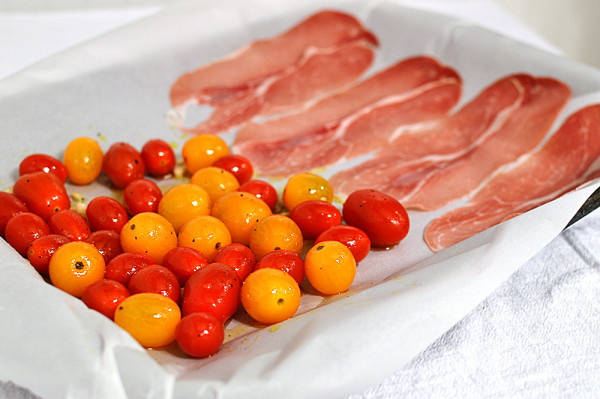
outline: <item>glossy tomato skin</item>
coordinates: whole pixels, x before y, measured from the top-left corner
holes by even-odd
[[[112,320],[114,320],[114,315],[117,308],[123,300],[130,296],[128,289],[122,284],[113,280],[103,279],[92,284],[85,289],[81,299],[88,308],[95,310]]]
[[[365,232],[356,227],[347,225],[340,225],[342,224],[332,227],[322,233],[316,238],[315,243],[326,241],[337,241],[342,243],[348,247],[352,253],[357,263],[364,259],[368,254],[371,247],[371,243],[369,238]]]
[[[299,226],[304,238],[313,240],[324,231],[331,227],[341,224],[341,212],[332,204],[326,201],[314,200],[310,200],[301,203],[295,207],[290,213],[290,218]]]
[[[344,203],[343,208],[343,218],[347,224],[357,227],[366,233],[374,247],[389,247],[397,244],[408,235],[410,224],[408,215],[402,204],[394,198],[386,194],[376,190],[370,189],[361,189],[350,194]]]
[[[130,182],[125,188],[123,194],[123,200],[125,208],[131,216],[144,212],[153,212],[157,213],[159,204],[162,197],[162,193],[159,187],[153,181],[146,179],[137,179]]]
[[[86,220],[78,213],[69,209],[65,209],[56,213],[49,219],[48,224],[52,233],[62,235],[66,237],[71,241],[84,241],[90,236],[91,232],[90,228]]]
[[[127,286],[131,294],[144,293],[157,293],[169,298],[176,303],[179,303],[181,292],[181,288],[176,276],[171,270],[163,266],[154,264],[143,268],[133,275],[130,279]]]
[[[166,141],[159,139],[153,139],[146,142],[142,148],[141,154],[148,173],[152,176],[157,177],[163,177],[172,173],[176,164],[176,158],[172,147]]]
[[[156,264],[154,258],[147,254],[132,252],[125,252],[114,257],[106,266],[105,278],[117,281],[127,286],[131,277],[140,270],[148,266]]]
[[[48,276],[48,266],[51,258],[55,251],[61,246],[69,242],[69,239],[64,236],[56,234],[49,234],[36,239],[30,243],[27,253],[27,257],[33,267],[43,276]]]
[[[253,175],[254,171],[251,163],[249,159],[243,156],[235,154],[229,154],[220,158],[213,163],[212,166],[218,167],[227,171],[234,175],[238,181],[240,185],[245,183],[251,179]]]
[[[34,172],[19,177],[16,181],[13,188],[13,193],[25,203],[30,211],[38,215],[48,221],[53,214],[62,210],[70,208],[70,199],[64,185],[60,179],[53,174],[42,172]]]
[[[98,230],[90,234],[90,235],[85,241],[95,246],[104,258],[106,265],[115,257],[123,252],[120,242],[120,234],[112,230]]]
[[[0,194],[0,236],[4,237],[6,225],[10,219],[14,216],[19,213],[25,212],[29,212],[27,205],[23,201],[13,194],[7,192],[1,191]]]
[[[86,211],[86,217],[92,231],[103,230],[113,230],[119,233],[128,220],[128,215],[126,210],[123,205],[116,200],[112,198],[104,196],[100,196],[92,199],[88,204]]]
[[[103,161],[103,170],[114,186],[121,189],[125,188],[127,184],[136,179],[140,179],[144,177],[146,169],[141,153],[130,144],[123,142],[119,142],[113,144],[105,154]]]
[[[258,198],[264,201],[269,207],[272,211],[276,208],[278,201],[278,196],[277,191],[272,185],[267,182],[263,180],[256,179],[252,179],[240,185],[238,191],[246,192],[254,195]]]
[[[6,226],[5,235],[6,241],[19,253],[24,257],[27,257],[27,252],[31,243],[35,240],[43,236],[49,235],[51,232],[46,222],[39,216],[30,212],[24,212],[16,215],[10,219]]]
[[[64,185],[67,179],[67,169],[61,161],[49,155],[37,153],[36,154],[32,154],[24,158],[19,165],[19,176],[26,174],[40,171],[48,173],[52,173],[58,177]]]
[[[218,352],[224,340],[224,326],[219,320],[210,314],[197,312],[186,316],[181,319],[176,327],[175,338],[178,345],[188,356],[195,358],[202,358],[210,356]]]
[[[167,267],[176,275],[181,286],[185,286],[185,284],[191,275],[196,271],[203,267],[207,266],[209,263],[207,257],[201,252],[194,248],[186,247],[175,247],[165,254],[163,261],[163,266]]]
[[[183,291],[182,314],[185,316],[195,312],[204,312],[214,315],[222,324],[235,313],[240,303],[240,298],[241,282],[236,272],[230,266],[220,263],[212,263],[196,271],[188,280]]]
[[[253,252],[245,245],[238,243],[233,243],[219,249],[213,258],[213,262],[228,264],[238,275],[242,283],[246,278],[254,269],[256,263],[256,259]]]
[[[271,268],[280,270],[286,272],[295,280],[299,286],[302,282],[305,275],[304,266],[304,262],[300,255],[294,252],[286,250],[278,250],[268,253],[258,261],[255,267],[255,271],[264,268]]]

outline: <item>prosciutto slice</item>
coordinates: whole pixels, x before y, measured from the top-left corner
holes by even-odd
[[[455,71],[426,56],[418,56],[401,61],[342,92],[329,96],[301,111],[264,122],[247,124],[239,131],[233,145],[234,151],[248,157],[252,162],[255,170],[266,176],[284,176],[304,170],[325,166],[344,158],[367,152],[371,149],[383,145],[398,126],[413,126],[425,121],[438,119],[455,106],[460,96],[460,78]]]
[[[563,83],[547,78],[536,78],[526,75],[515,75],[501,81],[484,92],[461,110],[430,131],[418,132],[404,140],[401,135],[392,148],[384,150],[381,156],[336,175],[330,181],[340,196],[361,188],[374,188],[394,196],[408,209],[433,210],[438,209],[471,193],[497,169],[536,147],[543,139],[560,111],[570,96],[570,91]],[[435,143],[436,133],[444,143]],[[489,103],[492,98],[503,99]],[[494,96],[488,97],[489,92],[495,92]]]
[[[541,149],[524,157],[488,181],[466,205],[455,209],[432,221],[425,230],[424,239],[433,251],[439,251],[457,243],[501,222],[552,200],[569,191],[590,179],[598,177],[597,163],[600,156],[600,105],[593,105],[582,109],[571,115]]]

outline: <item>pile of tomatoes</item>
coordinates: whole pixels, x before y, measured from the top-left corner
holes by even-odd
[[[333,204],[333,189],[326,179],[314,173],[298,173],[287,180],[281,194],[269,182],[255,178],[251,163],[247,158],[232,153],[223,139],[215,135],[203,134],[189,138],[183,145],[179,164],[172,146],[160,139],[148,140],[140,151],[125,142],[113,143],[105,153],[96,140],[88,137],[75,138],[65,149],[62,161],[45,154],[30,154],[19,164],[19,176],[10,192],[0,192],[0,234],[17,251],[51,284],[83,301],[90,308],[102,313],[128,332],[145,348],[169,347],[174,341],[190,357],[206,357],[218,351],[224,340],[224,324],[241,308],[262,326],[277,323],[293,316],[299,309],[303,284],[309,285],[323,295],[333,295],[349,290],[356,273],[356,264],[366,257],[372,247],[389,247],[401,241],[409,230],[408,216],[400,202],[375,190],[360,190],[351,194],[340,209]],[[122,202],[110,196],[99,196],[88,200],[67,191],[65,184],[88,185],[102,177],[113,189],[122,190]],[[156,183],[173,176],[186,177],[170,187],[161,189]]]

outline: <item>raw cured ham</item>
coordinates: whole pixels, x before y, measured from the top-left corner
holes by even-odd
[[[235,100],[215,105],[215,109],[208,119],[200,123],[194,128],[181,128],[188,133],[217,133],[229,130],[257,116],[265,116],[300,107],[317,97],[340,88],[358,79],[368,68],[372,63],[375,54],[370,46],[361,42],[347,44],[333,50],[313,51],[300,61],[296,68],[289,67],[281,73],[264,80],[261,85],[241,95],[236,96]]]
[[[252,123],[245,126],[238,132],[233,148],[250,159],[255,169],[264,175],[283,176],[302,170],[307,170],[331,164],[345,157],[367,152],[373,147],[382,145],[399,125],[410,126],[445,116],[460,98],[460,79],[455,71],[440,64],[430,57],[420,56],[401,61],[344,91],[325,98],[305,110],[261,123]]]
[[[439,251],[457,243],[501,222],[552,200],[590,179],[598,177],[598,160],[600,156],[600,105],[592,105],[578,111],[569,117],[560,128],[540,150],[523,157],[517,162],[488,181],[476,195],[464,206],[455,209],[432,221],[425,230],[424,239],[433,251]]]
[[[338,50],[348,44],[355,43],[374,46],[378,45],[377,38],[351,15],[337,11],[325,10],[310,16],[289,30],[278,36],[254,42],[224,58],[185,74],[178,78],[171,88],[170,97],[172,105],[182,113],[184,108],[190,104],[205,104],[217,106],[237,101],[246,97],[266,81],[288,76],[298,69],[310,70],[305,66],[319,62],[319,57],[328,57],[331,63],[334,52],[341,58],[348,57],[348,49],[340,53]],[[349,72],[343,72],[338,75],[349,75],[342,79],[338,79],[337,84],[342,84],[357,74],[356,68],[362,72],[370,65],[369,56],[365,59],[364,45],[362,50],[356,50],[360,59]],[[310,60],[316,56],[315,62]]]
[[[478,108],[477,103],[485,105],[487,96],[480,96],[435,129],[445,141],[442,146],[429,145],[432,132],[424,132],[424,139],[415,141],[417,136],[403,144],[405,148],[399,150],[399,155],[392,153],[399,148],[396,144],[404,141],[399,137],[393,148],[383,151],[385,155],[334,176],[331,181],[338,194],[343,195],[366,186],[394,195],[408,209],[433,210],[438,209],[471,193],[499,167],[513,161],[523,154],[534,149],[541,142],[570,95],[568,87],[562,83],[550,78],[534,78],[527,75],[515,75],[508,79],[515,87],[505,93],[512,101],[506,101],[494,118],[482,117],[481,111],[487,112],[485,108]],[[417,158],[411,160],[411,154],[420,154]],[[455,128],[462,125],[462,130]]]

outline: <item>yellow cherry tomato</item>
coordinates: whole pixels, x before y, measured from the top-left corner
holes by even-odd
[[[289,274],[277,269],[269,268],[257,269],[249,275],[243,283],[241,291],[241,301],[244,308],[249,315],[255,320],[261,323],[270,324],[281,322],[293,316],[299,308],[301,296],[301,292],[297,283]]]
[[[211,215],[222,221],[227,227],[231,234],[233,242],[240,243],[247,246],[250,240],[250,234],[254,226],[261,220],[268,216],[272,215],[272,211],[266,203],[254,195],[246,192],[232,192],[218,199],[213,205],[211,211]]]
[[[356,273],[356,262],[350,250],[343,244],[337,241],[324,241],[316,244],[308,251],[305,260],[305,272],[309,281],[314,288],[321,293],[327,295],[334,295],[346,291],[351,285],[354,280]]]
[[[203,188],[209,194],[210,198],[213,203],[224,195],[237,190],[240,186],[236,177],[231,173],[223,169],[212,166],[201,168],[192,175],[190,182]]]
[[[105,263],[104,258],[100,253],[96,247],[91,244],[80,241],[74,241],[62,245],[56,251],[50,259],[49,268],[49,276],[53,285],[62,290],[76,297],[81,297],[88,286],[100,280],[104,277],[105,269]]]
[[[172,224],[164,217],[158,213],[148,212],[143,212],[132,217],[125,225],[121,231],[120,237],[122,249],[126,252],[134,252],[145,253],[153,257],[157,264],[162,264],[163,257],[169,251],[177,246],[177,236]]]
[[[120,303],[115,312],[114,319],[115,323],[125,330],[143,346],[147,348],[158,348],[166,346],[172,343],[175,339],[175,333],[176,327],[181,318],[181,312],[179,306],[171,299],[158,293],[140,293],[131,295]]]
[[[218,250],[223,247],[231,244],[231,235],[225,224],[218,219],[212,216],[199,216],[184,224],[179,233],[178,241],[178,245],[182,247],[188,247],[193,248],[201,252],[211,261]]]
[[[271,215],[258,222],[254,227],[250,235],[249,246],[252,251],[255,255],[256,259],[260,259],[268,253],[277,250],[288,250],[300,254],[303,248],[303,237],[300,229],[296,223],[289,217],[282,215]]]
[[[301,173],[290,177],[286,183],[282,196],[283,203],[287,209],[291,211],[294,207],[303,202],[311,200],[319,200],[331,203],[334,197],[334,191],[328,180],[321,176],[313,173]]]
[[[201,134],[192,137],[185,142],[182,148],[182,157],[188,173],[193,174],[201,168],[210,166],[218,159],[230,153],[229,149],[225,141],[219,136],[211,134]]]
[[[185,223],[198,216],[210,215],[211,203],[210,196],[202,187],[192,184],[181,184],[171,188],[164,194],[159,203],[157,212],[171,222],[177,233]]]
[[[88,137],[80,137],[71,141],[67,146],[63,155],[63,162],[67,170],[69,179],[75,184],[80,185],[86,185],[92,183],[100,174],[102,170],[103,158],[103,152],[97,141]]]

